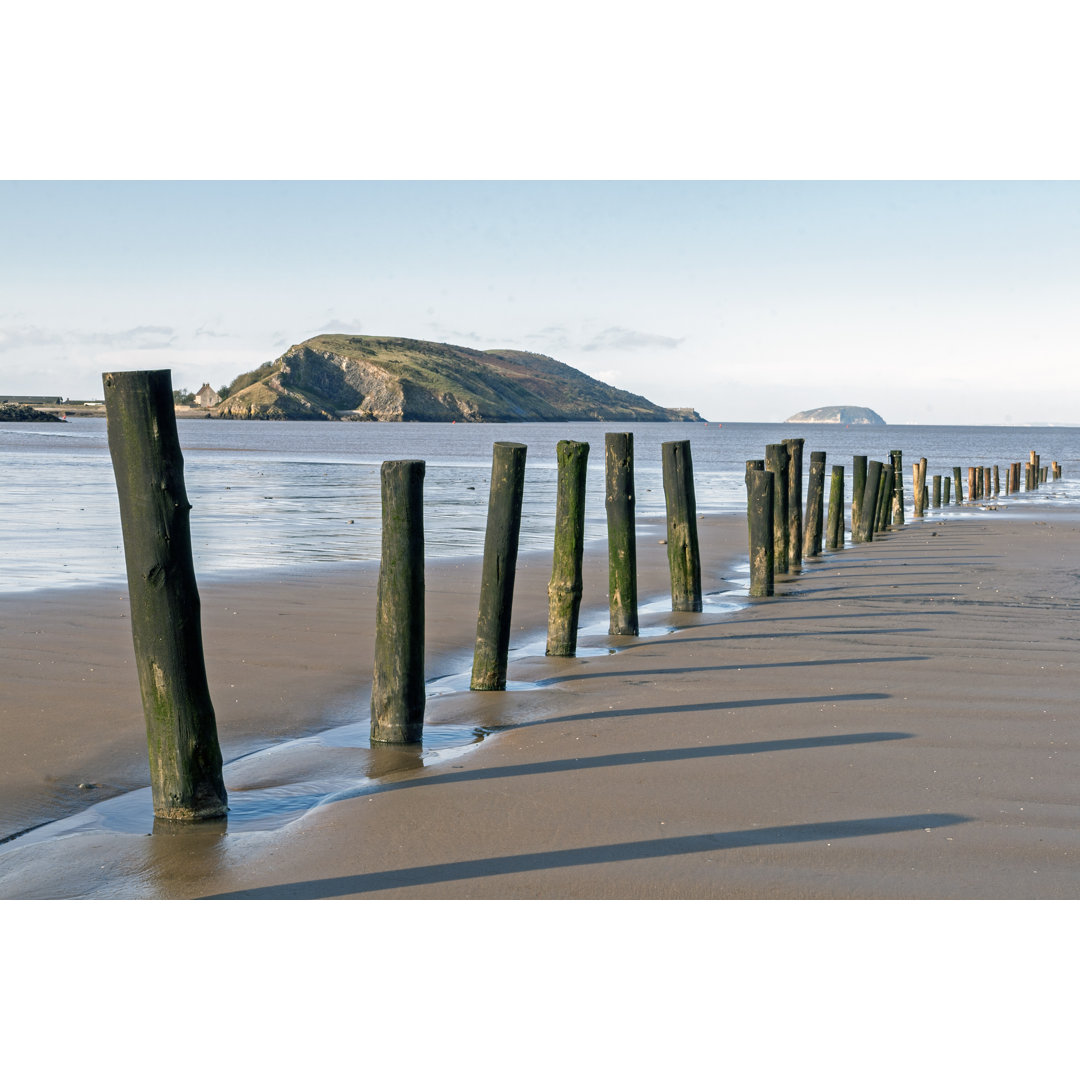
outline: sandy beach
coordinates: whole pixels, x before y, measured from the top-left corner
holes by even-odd
[[[715,516],[700,522],[707,609],[699,615],[649,609],[640,639],[607,637],[604,547],[588,554],[582,655],[570,660],[543,657],[548,559],[522,558],[515,597],[515,641],[539,644],[510,663],[513,691],[477,694],[452,679],[428,702],[429,752],[360,749],[345,739],[301,738],[365,718],[370,685],[375,568],[358,566],[201,584],[208,670],[231,793],[335,791],[341,796],[282,825],[271,820],[123,831],[99,828],[34,843],[32,832],[0,846],[0,897],[523,899],[1075,898],[1080,892],[1080,809],[1075,629],[1080,519],[1074,513],[1003,505],[1001,511],[937,515],[804,565],[802,573],[779,579],[775,598],[725,607],[741,595],[731,567],[746,559],[745,519]],[[4,756],[0,769],[0,834],[8,836],[149,783],[124,589],[23,594],[1,600]],[[471,659],[480,566],[468,562],[428,567],[428,679],[466,674]],[[655,524],[638,533],[642,602],[666,593],[666,553]],[[432,755],[440,730],[483,728],[483,741]]]

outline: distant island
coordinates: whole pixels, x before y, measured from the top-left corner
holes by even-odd
[[[0,402],[0,422],[30,422],[34,423],[47,422],[62,422],[62,418],[54,413],[42,411],[25,404],[10,402]]]
[[[214,418],[276,420],[432,421],[498,422],[543,421],[703,421],[693,408],[663,408],[636,394],[614,388],[550,357],[517,350],[478,350],[449,344],[393,337],[320,335],[289,348],[283,355],[232,381],[223,400],[209,412]]]
[[[885,425],[885,420],[870,408],[850,406],[828,406],[795,413],[784,422],[789,423],[815,423]]]

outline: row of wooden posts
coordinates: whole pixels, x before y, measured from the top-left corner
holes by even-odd
[[[774,595],[774,576],[800,570],[803,555],[820,556],[822,548],[825,452],[811,452],[807,488],[807,512],[804,526],[802,510],[803,438],[792,438],[766,447],[766,458],[746,461],[747,503],[751,577],[749,593],[754,598]],[[853,542],[871,542],[876,534],[905,523],[902,451],[890,451],[888,463],[870,460],[864,455],[854,455],[852,471],[851,532]],[[934,475],[929,486],[926,479],[927,458],[913,464],[914,516],[924,517],[928,503],[934,508],[949,505],[955,481],[955,504],[964,503],[960,467],[953,467],[953,477]],[[825,546],[831,551],[844,547],[844,466],[832,466]],[[968,502],[1001,495],[999,466],[968,468]],[[1025,474],[1025,491],[1035,490],[1050,477],[1061,479],[1061,466],[1055,461],[1049,467],[1041,466],[1039,454],[1031,451]],[[1006,495],[1019,492],[1022,463],[1014,462],[1006,468]]]
[[[180,820],[220,817],[228,811],[221,754],[206,676],[199,601],[190,543],[189,514],[169,370],[103,374],[109,445],[118,490],[137,667],[146,723],[155,816]],[[415,744],[422,740],[426,695],[424,673],[425,600],[423,505],[424,461],[385,461],[381,468],[382,535],[371,702],[372,744]],[[772,595],[775,574],[797,571],[804,557],[821,555],[825,453],[811,453],[805,531],[802,520],[802,438],[768,446],[765,459],[746,462],[752,597]],[[516,442],[495,442],[470,690],[505,690],[527,447]],[[559,441],[555,528],[546,651],[551,656],[575,656],[582,592],[587,442]],[[633,434],[605,433],[605,499],[608,537],[609,635],[638,635],[638,614]],[[702,596],[695,493],[689,439],[661,444],[672,611],[701,612]],[[900,451],[892,451],[888,465],[856,456],[853,463],[852,535],[859,543],[905,519]],[[844,546],[844,469],[833,466],[826,546],[834,550]],[[915,465],[916,515],[922,516],[926,502],[925,464]],[[1027,482],[1039,483],[1038,458],[1033,455]]]

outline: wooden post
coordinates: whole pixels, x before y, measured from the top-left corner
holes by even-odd
[[[889,452],[893,468],[894,487],[892,509],[892,525],[905,525],[905,516],[902,450],[894,450]]]
[[[977,469],[974,467],[969,467],[968,474],[968,501],[972,503],[977,502]]]
[[[955,492],[955,502],[959,505],[963,503],[963,497],[961,471],[961,467],[953,467],[953,476]]]
[[[774,473],[776,480],[774,487],[774,567],[776,573],[785,574],[789,571],[788,556],[789,548],[788,537],[789,521],[787,501],[788,493],[788,473],[789,461],[787,447],[782,443],[766,445],[766,469]]]
[[[867,462],[867,472],[861,509],[859,519],[859,531],[852,536],[856,542],[872,542],[875,522],[875,514],[881,477],[882,463],[878,461],[872,460]]]
[[[824,475],[826,460],[826,452],[811,452],[808,480],[806,518],[804,541],[804,554],[809,557],[820,557],[822,549],[824,510]]]
[[[422,742],[426,695],[424,679],[425,608],[423,490],[425,463],[419,460],[384,461],[381,466],[382,542],[376,604],[376,626],[371,704],[370,741],[374,744],[409,744]]]
[[[827,547],[831,550],[841,549],[844,545],[844,471],[843,465],[833,465],[832,470],[830,484],[828,522],[827,527]]]
[[[749,538],[750,580],[749,596],[754,597],[765,597],[774,595],[774,561],[775,545],[774,512],[775,473],[766,470],[750,468],[748,463],[747,474],[747,511]]]
[[[493,446],[493,461],[486,530],[476,639],[470,689],[476,691],[505,690],[512,606],[520,526],[527,447],[521,443],[495,442]]]
[[[788,452],[788,567],[791,572],[801,571],[803,549],[802,476],[803,451],[805,440],[801,438],[789,438],[782,441]]]
[[[702,612],[701,574],[697,526],[696,502],[690,440],[662,443],[662,468],[667,520],[667,550],[671,583],[672,611]]]
[[[998,497],[1000,494],[1000,479],[999,466],[995,464],[993,467],[993,479],[992,483],[993,487],[993,493],[994,497]]]
[[[746,461],[745,470],[745,483],[747,488],[747,492],[749,493],[751,481],[751,473],[756,470],[764,470],[765,466],[765,459],[751,459]]]
[[[924,517],[927,505],[927,485],[926,480],[927,458],[921,457],[917,465],[917,470],[918,478],[916,483],[915,506],[915,513],[917,517]]]
[[[882,532],[888,530],[891,513],[892,490],[893,484],[892,475],[893,465],[883,463],[879,480],[878,498],[875,513],[874,532]]]
[[[942,478],[942,504],[948,506],[951,501],[951,477],[945,474]]]
[[[853,459],[852,488],[851,517],[851,529],[853,542],[859,542],[858,537],[860,533],[860,518],[867,471],[867,455],[855,455]]]
[[[632,433],[605,433],[606,503],[609,558],[609,634],[616,636],[636,636],[639,631],[637,595],[635,505]]]
[[[561,440],[556,446],[558,473],[552,574],[548,587],[548,625],[546,655],[570,657],[575,656],[583,585],[582,564],[583,560],[586,477],[589,443]]]
[[[992,471],[990,467],[983,467],[982,487],[983,497],[990,500],[992,493]]]
[[[208,689],[201,629],[201,607],[193,565],[188,502],[183,475],[183,460],[177,432],[170,370],[103,373],[108,442],[117,487],[126,564],[133,640],[147,735],[154,815],[158,818],[187,821],[221,817],[228,812],[215,714]]]
[[[940,508],[942,500],[942,476],[935,474],[932,478],[932,508]]]

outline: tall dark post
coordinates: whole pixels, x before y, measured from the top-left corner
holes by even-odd
[[[421,742],[426,698],[424,676],[425,652],[425,600],[423,490],[425,463],[419,460],[383,461],[381,468],[382,535],[381,558],[376,601],[376,626],[371,704],[370,741],[374,744],[408,744]]]
[[[822,550],[824,478],[826,458],[825,452],[812,452],[810,456],[810,464],[808,480],[806,518],[804,545],[804,554],[810,557],[819,557]]]
[[[527,446],[520,443],[494,442],[493,458],[475,649],[470,690],[505,690],[511,622],[511,615],[519,537]]]
[[[775,546],[774,509],[773,505],[776,480],[775,473],[766,470],[750,468],[748,463],[747,474],[747,512],[749,536],[750,584],[749,593],[750,597],[765,597],[774,595],[774,558]]]
[[[228,812],[215,714],[208,689],[201,630],[201,608],[193,564],[188,503],[174,405],[170,370],[103,373],[108,441],[118,492],[136,663],[146,724],[154,815],[162,819],[193,820],[221,817]]]
[[[672,611],[700,612],[702,608],[701,574],[697,527],[696,499],[694,485],[691,446],[689,440],[662,443],[662,467],[667,519],[667,547],[671,584]]]
[[[609,558],[609,634],[617,636],[636,636],[639,630],[637,596],[635,503],[632,433],[605,433],[606,504]]]
[[[942,505],[949,506],[951,499],[951,477],[945,474],[942,478]]]
[[[992,479],[993,495],[997,498],[1000,494],[1000,476],[999,467],[996,463],[993,467],[993,481]]]
[[[787,501],[788,491],[788,471],[789,463],[787,447],[783,443],[766,445],[766,470],[772,472],[776,478],[774,486],[774,567],[776,573],[786,574],[789,568],[788,559],[789,544],[788,539],[789,522]]]
[[[932,476],[932,508],[940,508],[942,500],[942,478],[938,473]]]
[[[893,478],[892,525],[905,525],[905,514],[902,450],[894,450],[889,452],[893,468]]]
[[[851,516],[852,541],[857,542],[862,504],[865,488],[867,469],[867,455],[855,455],[853,459]]]
[[[990,499],[992,495],[992,471],[990,467],[984,467],[983,472],[983,479],[982,488],[985,498]]]
[[[546,654],[554,656],[575,656],[583,585],[582,569],[584,540],[586,474],[589,443],[561,440],[557,446],[558,473],[552,574],[548,587],[549,609]]]
[[[872,460],[867,462],[867,473],[864,488],[864,493],[859,518],[859,531],[853,534],[853,539],[857,542],[869,542],[873,540],[873,534],[878,495],[881,477],[882,462]]]
[[[802,466],[804,442],[804,438],[789,438],[782,441],[788,452],[788,568],[793,572],[800,570],[802,564],[803,544],[802,482],[803,470]]]
[[[953,480],[955,492],[955,502],[959,505],[963,503],[963,496],[961,472],[961,467],[953,467]]]
[[[893,489],[893,467],[891,463],[887,464],[883,463],[879,483],[879,490],[874,529],[875,533],[887,531],[890,527]]]
[[[977,502],[977,469],[974,467],[969,467],[968,474],[968,501],[972,503]]]
[[[829,550],[836,550],[844,547],[844,466],[835,464],[832,468],[830,484],[828,521],[827,530],[827,546]]]

